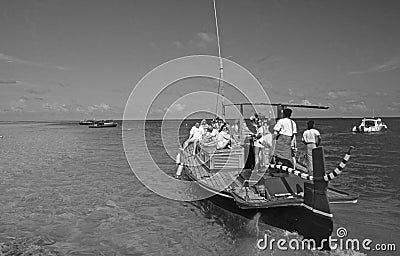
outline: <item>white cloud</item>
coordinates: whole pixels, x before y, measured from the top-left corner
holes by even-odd
[[[70,112],[70,107],[65,104],[53,103],[45,103],[43,104],[42,105],[42,109],[49,111],[56,112]]]
[[[386,109],[390,111],[400,111],[400,102],[391,102],[390,105],[386,106]]]
[[[353,71],[352,71],[347,74],[351,75],[364,74],[374,73],[378,73],[392,71],[398,69],[400,69],[400,56],[395,55],[390,59],[382,63],[377,64],[373,66],[368,67],[364,69]]]
[[[196,47],[197,48],[203,49],[207,49],[210,45],[215,45],[217,41],[217,39],[215,35],[211,33],[199,32],[198,32],[195,37],[194,39],[190,40],[190,43]]]
[[[12,106],[10,109],[11,111],[16,112],[22,112],[25,108],[27,106]]]
[[[308,106],[313,105],[309,100],[303,99],[305,100],[302,100],[301,104],[303,105],[307,105]]]
[[[108,104],[102,103],[100,104],[93,104],[88,106],[88,110],[91,112],[98,111],[103,112],[110,111],[111,109],[111,108]]]
[[[351,101],[347,101],[346,104],[338,107],[340,111],[345,113],[358,112],[367,112],[368,110],[367,106],[366,105],[363,101],[358,102],[354,100],[349,100]]]
[[[26,104],[25,104],[28,99],[28,98],[23,96],[15,100],[11,101],[10,104],[10,110],[14,112],[19,112],[24,111],[27,106]]]
[[[27,60],[25,60],[15,57],[1,53],[0,54],[0,60],[2,60],[8,63],[14,63],[26,65],[36,67],[54,68],[60,70],[67,70],[67,68],[62,66],[59,66],[45,65],[41,63]]]
[[[183,111],[186,107],[186,105],[181,103],[177,103],[173,105],[172,108],[174,110],[179,112]]]
[[[207,43],[215,43],[216,41],[216,36],[212,34],[209,34],[204,32],[200,32],[198,33],[197,34],[197,38],[198,36],[201,40],[206,42]]]
[[[177,48],[181,49],[185,48],[184,44],[180,41],[174,41],[173,43]]]
[[[367,95],[363,92],[359,91],[341,90],[331,90],[330,92],[329,90],[327,97],[326,95],[326,99],[330,99],[334,100],[338,99],[349,100],[354,100],[356,99],[360,101]]]
[[[66,104],[61,104],[63,105],[59,106],[59,110],[65,112],[69,112],[70,111]]]

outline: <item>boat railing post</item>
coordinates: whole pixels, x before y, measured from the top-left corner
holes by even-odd
[[[312,183],[305,183],[304,187],[305,191],[304,198],[304,203],[308,206],[315,210],[328,216],[332,215],[331,214],[327,193],[328,182],[324,180],[325,170],[324,155],[322,147],[318,147],[312,150],[314,182]]]

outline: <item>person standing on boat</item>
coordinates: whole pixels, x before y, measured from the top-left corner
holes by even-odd
[[[295,164],[293,161],[292,151],[296,148],[296,141],[297,127],[295,122],[291,118],[292,110],[286,107],[283,111],[283,118],[279,120],[274,127],[275,138],[276,140],[275,151],[274,155],[277,162],[282,162],[282,164],[287,165],[292,168]]]
[[[266,126],[262,123],[264,122],[259,121],[258,124],[257,130],[257,134],[255,135],[254,148],[255,160],[255,164],[254,169],[258,171],[261,165],[262,167],[264,163],[264,146],[261,141],[261,140],[266,133]]]
[[[216,138],[217,138],[217,149],[223,149],[230,148],[231,139],[231,135],[230,135],[228,126],[225,124],[223,124]]]
[[[197,122],[194,124],[196,125],[191,128],[189,137],[184,144],[183,149],[184,149],[192,142],[194,143],[193,152],[194,155],[196,151],[197,142],[202,138],[203,134],[202,128],[201,130],[200,128],[200,124],[201,123]]]
[[[303,132],[302,141],[307,147],[307,155],[306,153],[307,166],[309,174],[313,175],[313,169],[312,150],[315,148],[320,145],[321,139],[320,133],[318,130],[314,129],[314,122],[315,121],[311,120],[307,122],[307,130]]]
[[[208,129],[208,125],[206,119],[203,119],[200,124],[200,127],[199,127],[202,132],[203,135],[205,135]]]
[[[264,147],[264,154],[260,157],[262,157],[263,167],[269,166],[273,153],[274,143],[273,139],[273,135],[274,131],[273,132],[273,127],[269,125],[269,122],[265,120],[263,123],[265,128],[265,132],[263,136],[263,137],[260,138],[259,141]]]

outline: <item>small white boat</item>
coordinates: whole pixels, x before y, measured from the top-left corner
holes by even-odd
[[[382,122],[381,118],[371,117],[370,118],[366,117],[362,119],[361,124],[357,126],[357,125],[352,128],[352,132],[360,132],[362,133],[377,132],[388,129],[386,124]]]
[[[97,121],[93,119],[94,120],[82,120],[78,123],[81,125],[92,125]]]
[[[101,121],[97,121],[93,124],[88,126],[90,127],[88,128],[99,128],[116,127],[118,125],[116,121],[110,120],[105,120],[107,121],[102,120]]]

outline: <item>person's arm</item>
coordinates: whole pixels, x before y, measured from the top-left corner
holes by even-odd
[[[297,146],[296,143],[297,145],[296,140],[296,134],[293,134],[291,143],[291,147],[293,148],[297,148]]]
[[[292,140],[291,144],[293,148],[297,148],[296,136],[297,132],[297,128],[296,123],[292,120],[290,119],[292,126]]]
[[[302,141],[304,144],[308,144],[307,143],[305,140],[304,133],[306,132],[303,132]]]
[[[193,126],[190,131],[189,137],[188,140],[192,138],[194,135],[194,131]]]
[[[278,121],[275,125],[273,131],[274,129],[274,134],[273,139],[277,139],[279,137],[279,133],[282,128],[281,127],[281,123],[279,119]]]
[[[319,146],[321,142],[321,136],[319,135],[317,135],[315,139],[316,139],[316,146]]]

